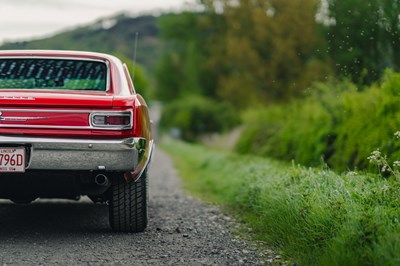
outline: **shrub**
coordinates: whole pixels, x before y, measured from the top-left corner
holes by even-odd
[[[294,160],[303,164],[314,166],[320,164],[322,160],[337,170],[346,170],[350,168],[365,169],[369,167],[367,158],[371,151],[378,148],[386,155],[400,158],[400,145],[393,140],[393,133],[400,129],[400,100],[398,96],[400,91],[400,74],[387,70],[385,76],[380,84],[359,89],[353,84],[347,81],[315,85],[308,96],[285,105],[272,106],[265,109],[247,112],[244,116],[245,129],[237,144],[237,151],[244,153],[252,153],[287,160]]]
[[[274,106],[262,111],[250,112],[244,115],[245,125],[245,130],[237,144],[237,151],[244,153],[254,153],[286,160],[295,160],[301,162],[306,162],[311,165],[318,165],[327,148],[331,124],[328,113],[317,103],[311,102],[302,106],[298,103],[287,106]]]
[[[198,96],[193,96],[174,101],[165,105],[160,123],[162,130],[179,129],[182,139],[189,141],[194,141],[201,135],[205,134],[222,132],[226,130],[230,129],[239,123],[239,116],[237,111],[230,104],[222,102],[217,102],[210,99]]]

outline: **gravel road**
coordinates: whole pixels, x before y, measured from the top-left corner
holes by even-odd
[[[256,257],[254,249],[250,248],[242,241],[232,236],[227,229],[227,225],[231,223],[229,218],[222,215],[218,209],[201,203],[185,195],[180,188],[180,183],[172,166],[170,159],[161,150],[156,150],[149,174],[150,191],[149,212],[149,225],[144,233],[136,234],[124,234],[111,232],[109,228],[107,206],[99,204],[94,204],[85,198],[77,202],[55,200],[37,201],[30,205],[16,205],[8,201],[0,201],[0,265],[258,265],[262,263]]]

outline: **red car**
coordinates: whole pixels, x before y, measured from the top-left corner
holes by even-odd
[[[20,51],[0,51],[0,198],[10,199],[17,203],[29,203],[38,198],[68,198],[75,199],[82,195],[86,195],[94,202],[108,203],[110,223],[113,230],[127,232],[141,232],[147,227],[147,168],[151,157],[153,145],[148,108],[143,98],[136,93],[127,68],[120,60],[111,55],[89,52],[22,50]]]

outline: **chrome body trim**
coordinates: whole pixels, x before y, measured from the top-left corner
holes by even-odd
[[[42,129],[61,129],[102,130],[128,130],[132,129],[133,125],[133,110],[98,110],[84,110],[56,109],[31,109],[1,108],[0,121],[25,122],[28,120],[33,120],[47,118],[45,117],[3,117],[3,112],[7,112],[48,113],[71,113],[88,114],[89,118],[88,122],[88,126],[63,126],[41,125],[10,124],[0,124],[0,128],[22,128],[35,129],[33,128]],[[130,124],[126,126],[94,126],[92,122],[92,117],[95,115],[106,115],[108,114],[112,115],[116,115],[120,114],[123,115],[130,114]]]
[[[140,174],[149,161],[143,154],[151,154],[153,143],[152,139],[149,141],[143,138],[131,138],[115,140],[81,139],[45,138],[11,136],[0,136],[0,146],[6,147],[11,144],[14,147],[26,147],[29,151],[28,161],[26,170],[87,170],[91,171],[100,170],[111,171],[134,172]]]
[[[35,129],[33,128],[42,129],[79,129],[83,130],[84,129],[88,130],[97,129],[90,126],[54,126],[32,125],[14,124],[0,124],[0,128],[18,128]],[[105,128],[101,128],[103,130],[117,130],[115,129]],[[96,128],[99,129],[101,129],[100,128]]]
[[[0,115],[0,121],[4,121],[21,122],[25,122],[29,120],[35,120],[48,119],[48,117],[2,117],[1,115],[3,114],[0,114]]]
[[[40,113],[44,112],[61,113],[85,113],[96,112],[96,111],[100,112],[104,112],[106,110],[102,109],[93,110],[91,109],[56,109],[48,108],[50,109],[45,109],[19,108],[2,108],[0,109],[3,113],[4,111],[13,112],[35,112]]]
[[[154,148],[154,141],[152,140],[147,143],[146,141],[142,144],[143,146],[141,147],[142,151],[142,154],[139,153],[139,161],[138,165],[132,175],[135,179],[133,180],[136,182],[139,180],[142,174],[145,170],[151,159]]]

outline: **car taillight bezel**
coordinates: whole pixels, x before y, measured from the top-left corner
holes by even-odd
[[[130,111],[114,111],[96,112],[92,112],[89,117],[89,121],[91,128],[95,129],[114,130],[129,130],[133,128],[133,111],[129,110]],[[118,124],[120,125],[112,124],[102,124],[98,123],[98,118],[96,123],[96,117],[105,117],[105,121],[111,117],[128,117],[128,124]]]

